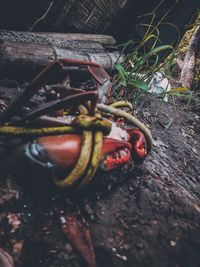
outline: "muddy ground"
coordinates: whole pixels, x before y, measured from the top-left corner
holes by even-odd
[[[96,178],[96,184],[83,195],[76,195],[69,199],[69,195],[65,192],[47,188],[41,193],[39,182],[35,189],[24,187],[16,181],[10,171],[13,167],[9,165],[1,170],[0,191],[0,247],[9,253],[14,259],[16,267],[82,267],[86,266],[79,254],[73,248],[70,243],[60,230],[58,219],[52,207],[56,204],[62,207],[63,214],[71,210],[83,224],[90,229],[95,250],[97,267],[200,267],[200,129],[199,125],[200,119],[200,113],[198,109],[194,112],[186,108],[186,103],[181,101],[165,103],[153,97],[148,97],[137,111],[137,116],[151,128],[154,140],[153,150],[142,166],[132,168],[130,167],[107,174],[97,173]],[[16,83],[8,84],[12,89],[5,89],[5,85],[0,87],[0,94],[5,99],[16,93]],[[27,175],[26,180],[31,178]]]

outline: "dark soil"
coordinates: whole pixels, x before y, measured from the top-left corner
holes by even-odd
[[[22,186],[14,180],[14,175],[10,175],[12,166],[2,170],[0,184],[0,247],[12,255],[15,261],[16,267],[74,267],[85,266],[83,261],[60,230],[59,224],[52,207],[56,204],[62,207],[63,213],[71,210],[90,229],[95,250],[98,267],[189,267],[200,267],[200,261],[200,130],[199,125],[200,119],[199,112],[195,113],[185,108],[185,104],[179,100],[176,104],[163,102],[151,96],[138,111],[138,117],[142,120],[151,128],[154,139],[154,148],[144,163],[139,167],[119,170],[105,175],[100,173],[96,175],[96,185],[84,195],[74,196],[70,199],[68,193],[46,188],[41,195],[40,184],[38,182],[38,192]],[[10,84],[6,82],[6,86],[14,88],[5,90],[5,82],[0,88],[0,95],[8,100],[17,93],[15,89],[16,84]],[[26,181],[31,177],[26,176]]]

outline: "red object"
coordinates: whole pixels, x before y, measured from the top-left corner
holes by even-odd
[[[31,142],[24,145],[22,150],[23,156],[30,160],[33,164],[42,166],[46,168],[51,167],[58,170],[60,174],[65,174],[71,171],[75,166],[80,154],[82,143],[82,136],[77,134],[64,134],[66,135],[49,136],[45,137],[41,137]],[[146,140],[142,132],[136,129],[126,129],[130,137],[128,141],[124,141],[105,137],[104,136],[103,143],[101,154],[101,159],[100,168],[105,171],[109,171],[117,168],[128,162],[132,156],[132,158],[135,164],[139,164],[143,162],[147,155],[147,147]]]
[[[131,154],[133,159],[136,164],[139,164],[143,162],[146,157],[148,152],[147,147],[147,143],[144,135],[140,130],[136,129],[127,129],[127,131],[130,136],[130,141],[133,147],[132,151],[131,149]]]
[[[70,212],[69,212],[65,215],[60,215],[61,228],[63,233],[77,251],[82,258],[84,259],[87,264],[88,267],[96,267],[96,260],[93,246],[91,238],[90,230],[84,227],[84,225]]]
[[[65,134],[67,135],[62,135],[43,137],[38,138],[36,141],[33,141],[23,146],[23,156],[29,159],[33,163],[44,166],[47,162],[54,166],[62,172],[71,171],[74,167],[79,157],[81,149],[82,143],[82,136],[77,134]],[[106,171],[114,169],[122,165],[127,162],[130,158],[130,151],[132,147],[129,142],[121,141],[110,138],[104,137],[102,151],[102,162],[101,167]]]

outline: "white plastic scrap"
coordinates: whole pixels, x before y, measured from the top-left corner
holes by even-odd
[[[112,125],[111,130],[108,136],[107,137],[118,140],[127,141],[128,141],[129,137],[129,136],[126,130],[123,129],[118,126],[117,126],[115,122],[112,122]]]
[[[164,74],[160,72],[156,72],[153,76],[148,85],[149,89],[149,93],[160,94],[166,93],[167,92],[171,90],[171,86],[168,79]],[[168,94],[165,94],[164,99],[165,102],[168,102]]]

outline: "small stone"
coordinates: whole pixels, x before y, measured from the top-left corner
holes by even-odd
[[[124,261],[127,261],[127,257],[124,255],[116,254],[117,257]]]
[[[176,242],[172,240],[171,239],[170,244],[173,248],[174,247],[176,246]]]
[[[130,184],[129,186],[129,190],[131,193],[135,190],[134,189]]]
[[[64,216],[60,216],[60,220],[62,224],[65,224],[66,222],[66,218]]]

